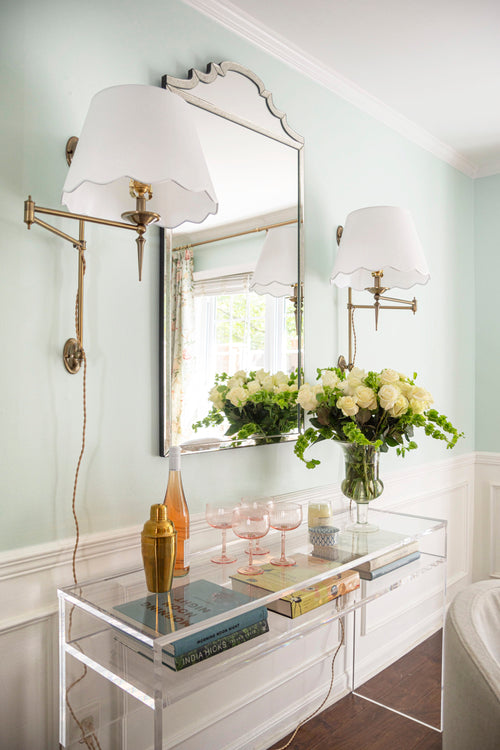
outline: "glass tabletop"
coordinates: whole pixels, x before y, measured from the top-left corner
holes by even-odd
[[[332,516],[332,523],[339,531],[327,559],[313,554],[306,521],[295,531],[287,532],[287,552],[297,564],[289,567],[272,566],[270,559],[279,551],[280,533],[272,532],[262,539],[269,553],[253,560],[264,572],[260,575],[246,576],[236,571],[248,557],[245,551],[246,543],[241,540],[231,541],[229,546],[237,560],[230,564],[219,565],[209,562],[215,548],[206,549],[192,556],[190,571],[186,577],[174,579],[172,591],[167,594],[153,594],[147,591],[143,568],[130,572],[59,589],[59,596],[69,604],[74,605],[149,646],[161,648],[165,645],[223,622],[291,596],[326,579],[336,581],[355,566],[417,540],[422,551],[433,551],[432,534],[446,526],[445,521],[370,508],[370,521],[378,526],[378,531],[363,534],[347,530],[353,518],[348,511]]]

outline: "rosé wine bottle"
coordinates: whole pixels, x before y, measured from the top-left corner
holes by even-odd
[[[176,557],[173,576],[177,578],[189,574],[189,543],[190,535],[189,512],[183,488],[180,467],[180,454],[181,450],[179,446],[170,446],[169,451],[169,477],[164,502],[167,508],[168,519],[173,522],[177,533],[177,544]]]

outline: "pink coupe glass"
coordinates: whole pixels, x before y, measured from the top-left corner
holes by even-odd
[[[295,504],[276,504],[269,510],[270,516],[270,527],[281,531],[281,554],[279,558],[273,558],[270,560],[271,564],[279,566],[292,566],[297,563],[291,558],[287,558],[285,554],[285,532],[298,528],[302,522],[302,509],[301,505]]]
[[[265,499],[254,500],[243,498],[242,499],[239,506],[246,507],[263,507],[269,509],[273,502]],[[260,543],[260,539],[257,539],[254,547],[253,548],[253,555],[256,556],[265,555],[269,553],[269,549],[263,548]],[[245,552],[248,554],[250,550],[250,542]]]
[[[270,525],[269,513],[266,507],[245,507],[241,506],[234,509],[232,519],[232,525],[234,533],[238,536],[249,541],[249,553],[248,565],[237,569],[239,574],[246,575],[258,575],[263,573],[262,568],[253,565],[253,544],[254,540],[260,539],[268,533]]]
[[[226,541],[227,529],[231,529],[232,522],[233,507],[221,506],[214,504],[207,504],[206,509],[206,519],[209,525],[215,528],[222,530],[222,550],[220,555],[216,555],[210,559],[211,561],[218,564],[234,563],[237,557],[228,555],[226,549]]]

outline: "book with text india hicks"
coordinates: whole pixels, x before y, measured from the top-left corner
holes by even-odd
[[[267,604],[268,610],[292,618],[298,617],[360,587],[360,577],[357,571],[350,570],[334,575],[335,568],[340,564],[297,553],[294,557],[297,566],[282,568],[270,564],[262,565],[263,574],[254,577],[250,577],[237,574],[231,577],[233,589],[255,598],[261,597],[271,592],[293,587],[294,591],[281,597],[275,601]],[[323,571],[331,571],[332,575],[322,581],[300,588],[300,584]]]
[[[204,580],[199,580],[172,589],[170,599],[167,593],[161,594],[150,594],[146,597],[119,605],[115,607],[128,621],[141,626],[141,631],[151,636],[166,635],[179,631],[191,625],[227,612],[227,618],[216,624],[167,644],[163,646],[163,663],[174,669],[179,669],[237,645],[268,631],[266,607],[260,606],[238,615],[232,615],[232,609],[253,600],[246,595]],[[129,636],[126,640],[129,647],[147,657],[152,659],[152,650],[139,640]]]
[[[229,649],[247,642],[252,639],[269,631],[269,627],[267,617],[245,627],[235,628],[226,628],[227,632],[219,637],[207,639],[198,646],[188,651],[177,654],[163,651],[162,660],[165,665],[174,670],[178,671],[209,658]]]

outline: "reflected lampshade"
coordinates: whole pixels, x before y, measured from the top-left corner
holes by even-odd
[[[151,186],[153,196],[147,203],[147,210],[160,214],[159,226],[174,228],[186,221],[200,223],[210,214],[217,213],[217,201],[189,105],[178,95],[158,87],[142,85],[121,85],[102,90],[93,97],[63,189],[62,201],[69,211],[120,222],[122,214],[135,209],[135,198],[130,195],[129,184],[131,179]]]
[[[265,240],[250,283],[250,290],[259,294],[269,294],[275,297],[291,296],[298,279],[298,246],[297,223],[268,229]]]
[[[387,206],[377,206],[355,210],[347,216],[340,243],[339,249],[330,280],[339,287],[350,287],[357,290],[362,290],[373,286],[372,272],[383,271],[382,287],[407,289],[417,284],[426,284],[430,277],[429,271],[410,211],[399,207]]]

